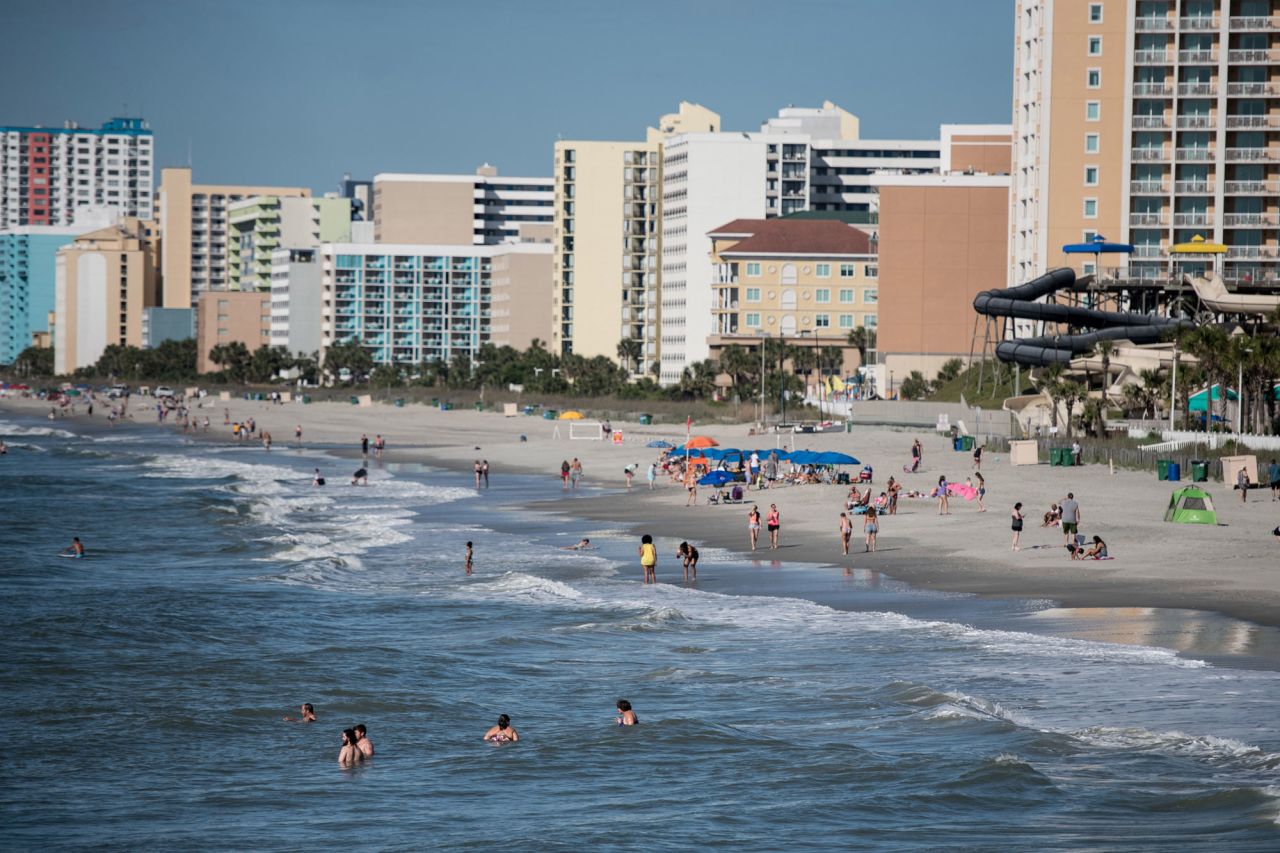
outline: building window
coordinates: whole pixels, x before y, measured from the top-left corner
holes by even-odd
[[[1084,218],[1092,219],[1097,217],[1097,198],[1085,198],[1083,205],[1083,214]]]
[[[1102,36],[1088,36],[1088,56],[1102,56]]]
[[[831,265],[828,263],[820,263],[816,265],[816,276],[822,278],[829,278],[831,275]]]
[[[878,303],[878,289],[872,288],[873,289],[868,289],[863,292],[863,304],[873,304]]]
[[[850,314],[841,314],[839,317],[839,327],[842,329],[852,329],[854,326],[854,315]]]
[[[855,264],[849,263],[840,263],[840,277],[845,278],[853,277],[856,275],[855,268]]]
[[[1091,154],[1095,154],[1099,152],[1099,134],[1095,133],[1089,133],[1085,135],[1085,152]]]
[[[759,302],[761,299],[761,288],[746,288],[745,293],[745,300],[751,302]]]
[[[751,329],[757,329],[761,326],[760,319],[760,313],[745,313],[745,327]]]
[[[830,315],[825,313],[815,314],[815,328],[830,328]]]
[[[749,262],[746,266],[747,271],[746,274],[751,277],[759,277],[761,274],[761,264],[758,262]]]
[[[830,303],[831,299],[831,293],[830,289],[823,288],[815,289],[815,303]]]
[[[877,327],[878,324],[877,315],[868,315],[863,318],[863,323],[864,327],[873,329]]]
[[[1100,101],[1086,101],[1086,121],[1098,121],[1100,118]]]
[[[1103,22],[1103,4],[1100,2],[1089,4],[1088,13],[1088,19],[1090,23],[1099,23]]]
[[[1086,166],[1084,169],[1084,182],[1086,186],[1096,186],[1098,183],[1098,166]]]
[[[868,278],[878,278],[878,265],[868,264],[865,268],[865,276]]]
[[[839,292],[839,302],[847,304],[854,302],[854,290],[851,288],[842,288]]]
[[[1082,241],[1087,243],[1093,241],[1097,235],[1098,231],[1091,229],[1087,229],[1083,231],[1082,237]]]
[[[1101,88],[1101,69],[1097,68],[1091,68],[1087,70],[1087,87],[1093,89]]]

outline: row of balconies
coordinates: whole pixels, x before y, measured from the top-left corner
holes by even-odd
[[[1225,194],[1229,196],[1254,195],[1280,195],[1280,181],[1253,180],[1249,181],[1224,181]],[[1173,186],[1174,192],[1181,195],[1212,195],[1215,191],[1215,181],[1176,181]],[[1155,195],[1164,196],[1169,194],[1170,188],[1168,183],[1161,181],[1131,181],[1130,192],[1134,195]]]
[[[1273,246],[1246,246],[1242,247],[1229,247],[1225,257],[1229,259],[1273,260],[1280,256],[1280,250]],[[1139,245],[1135,247],[1131,257],[1140,259],[1147,258],[1166,259],[1169,255],[1168,248],[1160,246]]]
[[[1217,148],[1212,147],[1201,147],[1179,148],[1171,152],[1170,148],[1145,147],[1132,149],[1131,160],[1135,162],[1158,162],[1173,159],[1190,162],[1204,162],[1216,160]],[[1225,162],[1280,162],[1280,148],[1231,148],[1225,149]]]
[[[1215,225],[1219,215],[1210,213],[1175,213],[1171,215],[1166,212],[1149,213],[1145,212],[1135,212],[1130,214],[1130,225],[1136,227],[1157,227],[1170,225],[1171,220],[1174,227],[1205,227]],[[1227,227],[1280,227],[1280,214],[1255,212],[1253,213],[1227,213],[1222,216],[1223,224]]]
[[[1280,113],[1269,115],[1230,115],[1225,117],[1225,126],[1227,130],[1270,129],[1280,129]],[[1219,120],[1216,114],[1206,115],[1180,115],[1176,117],[1176,127],[1181,130],[1196,129],[1217,129]],[[1133,129],[1171,129],[1171,125],[1174,120],[1164,115],[1134,115],[1131,122]]]
[[[1172,32],[1176,29],[1184,31],[1198,31],[1217,30],[1221,28],[1221,19],[1216,16],[1201,16],[1174,18],[1163,16],[1143,16],[1135,18],[1135,32]],[[1228,18],[1228,28],[1233,31],[1267,31],[1280,30],[1280,19],[1262,16],[1236,16]]]
[[[1227,82],[1227,92],[1228,96],[1257,97],[1268,97],[1280,95],[1280,84],[1262,81],[1263,82]],[[1134,82],[1133,87],[1133,95],[1141,97],[1171,97],[1174,93],[1176,85],[1172,82]],[[1218,93],[1218,82],[1184,82],[1176,84],[1177,95],[1185,97],[1216,97]]]

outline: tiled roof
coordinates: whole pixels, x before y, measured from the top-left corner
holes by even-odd
[[[869,236],[865,232],[838,221],[827,220],[755,219],[736,219],[708,233],[723,238],[744,234],[750,235],[719,254],[723,256],[740,255],[867,255],[873,253]]]

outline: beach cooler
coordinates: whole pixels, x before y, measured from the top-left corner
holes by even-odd
[[[1170,462],[1167,469],[1167,481],[1179,481],[1181,472],[1180,464],[1176,462]]]
[[[1169,475],[1169,467],[1173,464],[1172,460],[1162,459],[1157,459],[1157,474],[1158,480],[1163,481],[1171,479]]]

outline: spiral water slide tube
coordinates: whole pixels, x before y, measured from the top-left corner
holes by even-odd
[[[1189,325],[1188,321],[1128,312],[1112,312],[1034,301],[1051,293],[1075,286],[1075,272],[1067,267],[1051,271],[1023,285],[980,292],[972,304],[978,314],[991,317],[1023,319],[1093,329],[1088,332],[1054,336],[1044,336],[1001,342],[995,347],[998,360],[1029,366],[1047,366],[1053,364],[1069,364],[1072,359],[1092,351],[1098,342],[1108,340],[1129,340],[1136,344],[1151,344],[1161,342],[1173,328]]]

